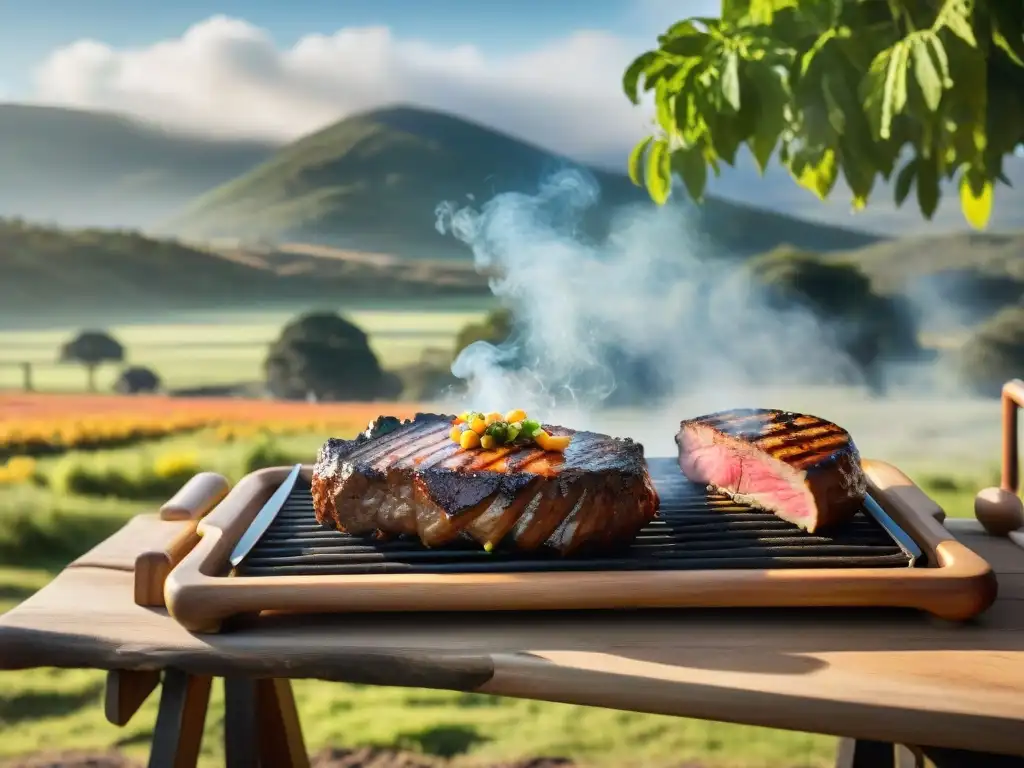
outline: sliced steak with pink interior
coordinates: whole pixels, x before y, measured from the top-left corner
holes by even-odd
[[[769,512],[808,531],[813,532],[848,520],[861,508],[866,492],[866,480],[861,466],[859,453],[849,434],[837,425],[814,416],[771,409],[736,409],[684,420],[676,437],[680,468],[688,480],[710,486],[733,497],[737,501]]]

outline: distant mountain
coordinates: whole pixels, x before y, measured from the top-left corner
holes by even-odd
[[[241,238],[250,240],[299,241],[415,257],[449,257],[460,252],[456,243],[435,231],[435,208],[441,201],[485,201],[503,191],[533,192],[552,171],[576,165],[570,160],[484,126],[451,115],[410,107],[393,107],[351,117],[288,145],[260,166],[197,199],[159,230],[190,238]],[[738,256],[763,252],[783,243],[820,251],[855,248],[877,241],[877,237],[851,229],[815,224],[782,214],[714,198],[689,211],[701,241]],[[602,204],[591,217],[596,232],[607,223],[610,209],[625,204],[651,205],[646,193],[632,185],[624,174],[584,167],[601,187]]]
[[[0,216],[15,216],[69,226],[145,227],[167,218],[198,195],[255,167],[277,149],[273,145],[250,141],[219,141],[171,134],[152,126],[113,114],[17,104],[0,104]]]

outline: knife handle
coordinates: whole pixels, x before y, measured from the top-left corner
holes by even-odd
[[[199,520],[215,507],[227,494],[230,489],[230,483],[224,476],[213,472],[202,472],[189,479],[160,509],[161,520]]]

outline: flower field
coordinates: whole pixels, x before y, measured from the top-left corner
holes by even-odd
[[[116,447],[201,429],[214,429],[218,439],[227,442],[262,434],[281,435],[309,432],[343,434],[357,431],[382,413],[408,419],[417,411],[416,406],[408,403],[335,403],[325,404],[233,399],[184,399],[158,396],[142,397],[0,394],[0,457],[44,455],[74,450]]]

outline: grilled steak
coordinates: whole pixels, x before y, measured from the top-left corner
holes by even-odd
[[[547,543],[564,555],[581,548],[608,548],[628,544],[656,514],[660,502],[645,464],[642,445],[629,440],[545,425],[549,435],[574,435],[565,453],[546,452],[533,445],[512,445],[490,450],[463,450],[448,437],[454,416],[418,413],[412,421],[401,422],[389,416],[375,421],[366,432],[353,440],[329,439],[321,449],[313,472],[312,491],[317,521],[352,534],[378,533],[415,535],[428,547],[442,546],[465,534],[489,549],[506,539],[519,550],[533,550]]]
[[[770,409],[741,409],[721,412],[683,421],[677,437],[680,468],[685,476],[692,481],[711,486],[732,496],[738,501],[770,512],[810,532],[847,520],[861,507],[866,491],[866,483],[858,451],[849,434],[837,425],[816,417]]]

